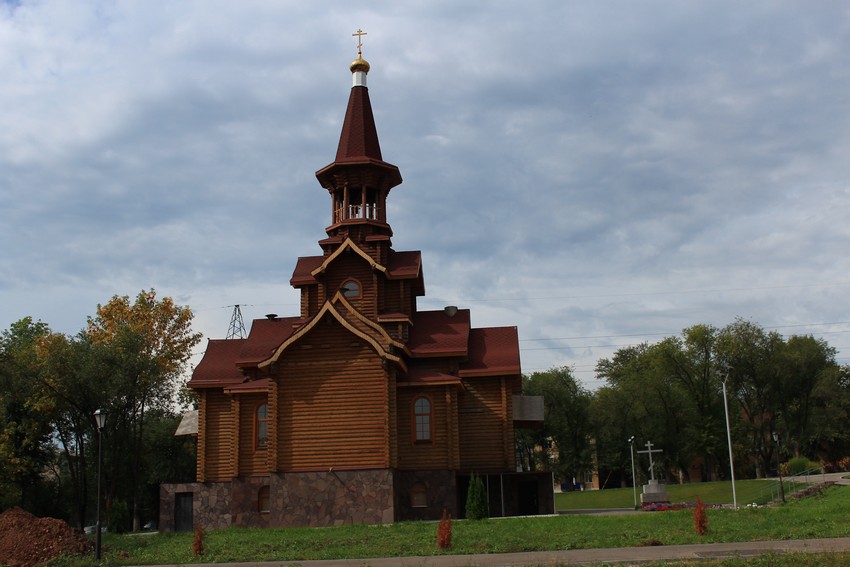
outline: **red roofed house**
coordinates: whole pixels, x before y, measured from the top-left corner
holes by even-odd
[[[208,528],[235,526],[321,526],[345,523],[384,523],[409,519],[438,519],[444,509],[461,518],[471,472],[486,479],[492,516],[553,512],[552,482],[549,473],[516,473],[514,426],[530,424],[526,408],[540,401],[521,397],[521,370],[516,327],[472,328],[469,310],[450,307],[437,311],[418,311],[416,301],[425,294],[421,252],[397,252],[391,248],[392,230],[386,219],[386,201],[391,189],[403,182],[397,166],[383,161],[366,83],[369,65],[360,55],[352,65],[353,84],[335,160],[315,174],[332,200],[332,219],[321,245],[322,255],[298,258],[290,284],[301,292],[300,315],[255,320],[246,339],[211,340],[188,385],[198,394],[197,483],[162,485],[160,529],[191,529],[196,521]],[[542,403],[538,412],[530,421],[542,421]]]

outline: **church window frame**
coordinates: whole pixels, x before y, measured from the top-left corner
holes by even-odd
[[[269,428],[270,422],[268,404],[267,402],[261,402],[255,407],[253,415],[254,417],[254,448],[256,452],[268,449],[269,439]]]
[[[362,297],[363,287],[359,280],[352,278],[347,278],[340,288],[343,297],[350,300],[355,299],[359,299]]]
[[[432,444],[434,437],[434,424],[433,413],[434,409],[433,402],[430,396],[424,395],[417,395],[412,401],[412,438],[414,444]]]

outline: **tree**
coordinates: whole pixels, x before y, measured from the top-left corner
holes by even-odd
[[[466,518],[472,520],[484,519],[489,517],[489,511],[488,500],[485,487],[481,478],[473,473],[470,478],[465,508]]]
[[[582,476],[593,468],[592,443],[592,428],[589,416],[591,394],[573,377],[572,372],[567,366],[542,372],[536,372],[524,378],[523,391],[528,395],[544,397],[544,428],[538,434],[538,440],[544,448],[548,448],[548,439],[553,440],[557,452],[557,459],[550,460],[549,465],[558,478],[565,479]],[[548,456],[550,452],[544,449],[544,454]]]
[[[27,509],[41,511],[37,501],[38,495],[45,491],[44,471],[53,460],[54,454],[50,438],[52,429],[49,417],[36,406],[34,393],[38,383],[37,368],[37,345],[51,332],[46,324],[27,317],[15,323],[0,335],[0,509],[12,506],[21,506]]]
[[[140,528],[143,471],[142,464],[146,412],[152,409],[166,410],[175,402],[181,377],[186,368],[192,349],[201,340],[201,334],[191,332],[192,312],[187,308],[178,306],[168,297],[158,300],[154,290],[140,292],[132,304],[128,296],[114,296],[106,305],[98,305],[96,317],[89,318],[85,338],[93,345],[104,349],[108,363],[119,387],[114,391],[111,406],[118,424],[125,435],[127,454],[132,457],[130,472],[131,497],[134,531]]]

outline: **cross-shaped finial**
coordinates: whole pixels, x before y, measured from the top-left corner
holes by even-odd
[[[362,55],[362,36],[366,35],[368,34],[361,29],[359,29],[351,36],[357,36],[358,38],[358,42],[357,46],[358,50],[358,55]]]

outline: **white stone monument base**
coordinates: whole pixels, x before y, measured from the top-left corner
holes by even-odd
[[[650,480],[647,485],[643,485],[643,492],[641,495],[641,502],[643,505],[661,502],[670,502],[669,497],[667,494],[665,485],[656,480]]]

